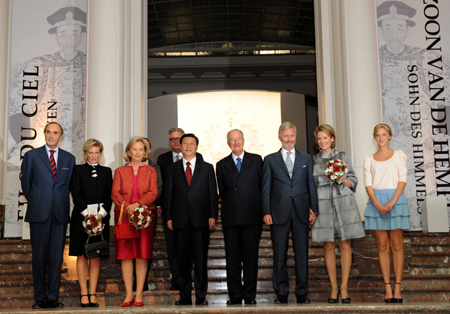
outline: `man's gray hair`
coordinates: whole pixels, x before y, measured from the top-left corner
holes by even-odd
[[[281,137],[282,132],[285,130],[291,129],[293,128],[296,136],[297,133],[296,126],[291,122],[284,122],[280,125],[278,133],[279,137]]]
[[[229,137],[231,132],[236,131],[240,132],[241,134],[242,139],[244,140],[244,135],[242,131],[238,129],[233,129],[227,132],[227,141],[228,143],[230,139]]]
[[[174,127],[172,127],[168,132],[168,136],[170,139],[170,134],[174,132],[181,132],[184,136],[185,132],[182,128]]]

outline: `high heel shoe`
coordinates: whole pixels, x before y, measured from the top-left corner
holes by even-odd
[[[328,297],[328,303],[333,304],[339,303],[338,302],[339,297],[340,293],[340,290],[338,290],[338,293],[336,298],[335,299],[330,297],[329,299]]]
[[[134,304],[134,306],[140,307],[144,306],[144,302],[143,301],[141,302],[135,301]]]
[[[99,307],[99,304],[96,302],[94,303],[90,301],[90,297],[93,296],[97,297],[97,294],[89,294],[89,301],[90,307]]]
[[[394,302],[394,298],[385,298],[384,301],[386,303],[392,303]],[[390,281],[389,283],[385,283],[385,287],[387,285],[391,285]]]
[[[125,302],[121,303],[120,307],[121,306],[122,307],[130,307],[135,301],[135,297],[133,297],[131,301],[127,302]]]
[[[90,307],[90,302],[88,303],[82,303],[82,297],[88,297],[88,300],[90,295],[89,294],[85,295],[82,295],[81,293],[80,298],[80,303],[81,307]]]
[[[394,300],[391,302],[396,303],[403,303],[403,298],[395,298],[395,297],[391,300]],[[401,283],[395,283],[395,285],[401,285]],[[401,290],[401,287],[400,288]]]

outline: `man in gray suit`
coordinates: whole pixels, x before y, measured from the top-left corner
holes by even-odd
[[[312,225],[315,221],[318,211],[318,200],[315,182],[313,176],[313,162],[311,156],[300,152],[295,149],[296,137],[296,126],[290,122],[283,122],[279,129],[279,139],[283,147],[277,152],[266,156],[263,167],[262,200],[263,219],[266,224],[271,226],[274,255],[273,284],[277,297],[274,304],[281,304],[288,303],[289,285],[287,266],[287,257],[289,234],[291,230],[295,254],[295,263],[296,283],[295,292],[298,303],[306,304],[311,302],[307,297],[308,291],[308,262],[309,228],[308,223]]]

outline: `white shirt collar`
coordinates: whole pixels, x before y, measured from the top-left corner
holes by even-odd
[[[282,156],[284,161],[286,161],[287,153],[289,151],[284,148],[282,148],[281,151]],[[296,152],[295,148],[290,151],[291,152],[290,157],[291,160],[294,164]]]
[[[232,152],[232,157],[235,164],[238,157],[241,158],[241,163],[243,160],[243,156],[244,158],[245,151],[243,151],[243,153],[239,156],[238,156],[233,153]]]
[[[196,157],[193,158],[193,159],[189,161],[190,163],[190,167],[193,175],[195,169],[196,161]],[[183,158],[182,160],[184,169],[184,171],[186,171],[187,165],[188,160],[187,162],[187,160]]]
[[[46,151],[49,153],[51,149],[46,143],[45,145]],[[54,152],[57,153],[59,152],[59,146],[58,146],[52,150],[56,151]]]
[[[176,156],[178,156],[179,154],[180,158],[178,159],[182,159],[183,156],[181,152],[178,154],[173,151],[172,152],[172,159],[175,160],[176,160]]]

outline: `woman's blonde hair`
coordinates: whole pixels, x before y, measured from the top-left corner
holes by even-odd
[[[392,131],[390,127],[388,127],[390,126],[384,123],[379,123],[381,124],[378,124],[374,127],[373,136],[375,139],[376,133],[377,133],[379,129],[384,128],[387,132],[388,130],[389,135],[392,136]]]
[[[131,158],[128,155],[128,153],[131,148],[135,143],[140,142],[144,145],[144,156],[142,160],[142,162],[148,161],[147,160],[148,158],[147,157],[149,152],[149,148],[143,137],[134,137],[136,138],[132,138],[128,143],[125,150],[125,155],[124,160],[129,163],[131,162]]]
[[[86,140],[84,144],[83,145],[83,152],[85,153],[92,147],[98,147],[101,155],[103,151],[103,144],[98,140],[94,138],[92,138],[87,140]]]
[[[316,146],[320,151],[320,148],[317,142],[317,136],[318,132],[325,132],[326,134],[334,139],[334,141],[331,146],[334,149],[336,147],[336,143],[337,141],[335,131],[332,126],[331,126],[327,124],[322,124],[315,128],[314,135],[316,139]]]

